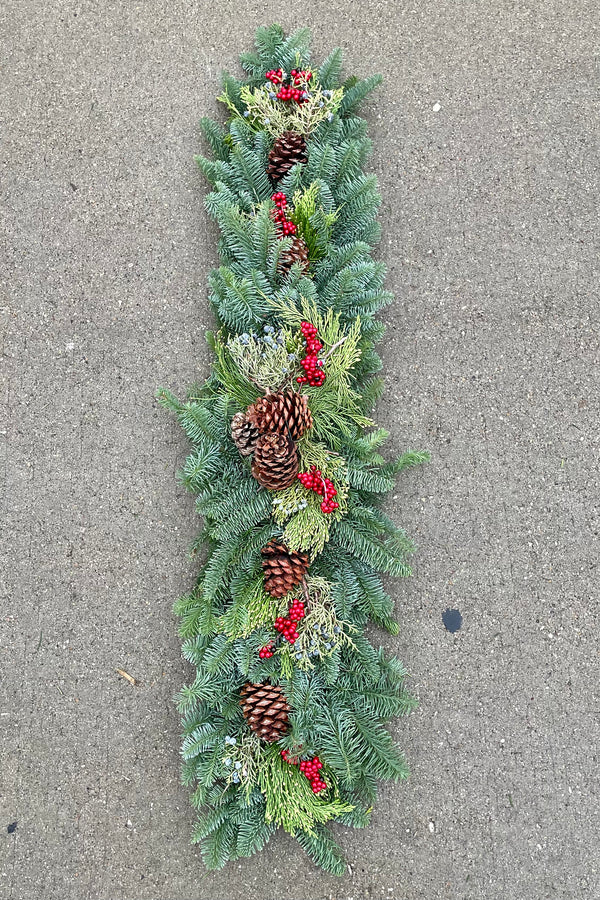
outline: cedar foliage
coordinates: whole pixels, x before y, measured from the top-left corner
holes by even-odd
[[[313,114],[314,128],[306,137],[307,162],[296,165],[276,184],[296,210],[295,221],[310,250],[308,273],[297,266],[282,270],[281,261],[293,242],[276,234],[267,165],[276,126],[260,127],[260,91],[268,69],[310,68],[309,35],[305,28],[286,37],[278,24],[258,29],[255,50],[240,57],[245,79],[224,74],[222,98],[231,114],[226,128],[205,118],[200,126],[212,155],[196,159],[212,188],[204,203],[220,227],[220,266],[210,274],[210,297],[218,332],[207,337],[216,355],[212,375],[182,402],[163,389],[159,401],[175,414],[193,446],[179,477],[195,495],[204,526],[195,547],[207,550],[195,588],[176,603],[185,658],[196,668],[196,676],[178,695],[184,730],[183,780],[193,788],[192,802],[199,812],[193,840],[200,843],[205,864],[212,869],[261,849],[279,825],[291,832],[316,863],[336,875],[346,871],[343,855],[326,824],[328,820],[360,828],[367,824],[380,779],[405,779],[406,764],[385,726],[391,717],[408,713],[414,704],[404,685],[405,671],[397,659],[372,646],[364,633],[369,621],[397,635],[393,601],[384,590],[380,575],[409,576],[410,539],[380,509],[399,472],[429,458],[425,452],[409,452],[390,462],[380,452],[388,434],[368,418],[381,391],[380,360],[374,347],[385,329],[373,316],[394,298],[384,287],[385,267],[370,254],[379,236],[377,179],[362,171],[370,151],[365,122],[356,111],[381,78],[341,80],[341,50],[334,50],[315,72],[317,97],[331,91],[331,115]],[[252,477],[250,460],[239,453],[231,434],[231,420],[260,397],[266,370],[300,349],[296,331],[306,317],[331,346],[340,335],[346,339],[329,362],[324,386],[305,389],[315,425],[298,446],[301,459],[333,460],[331,471],[344,478],[342,504],[334,516],[325,517],[314,504],[294,512],[295,492],[269,492]],[[271,622],[286,611],[288,598],[274,599],[264,590],[261,549],[285,537],[311,555],[308,583],[316,629],[337,628],[342,639],[331,645],[302,634],[302,663],[296,663],[295,649],[285,644],[271,658],[259,659],[258,650],[275,637]],[[240,705],[240,691],[247,682],[279,685],[290,706],[288,733],[269,748],[250,733]],[[279,757],[283,750],[322,758],[328,791],[313,797],[305,777]],[[262,354],[262,337],[268,329],[279,336]],[[244,98],[252,95],[253,111],[246,116]]]

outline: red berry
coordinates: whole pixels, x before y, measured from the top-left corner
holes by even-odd
[[[306,343],[306,354],[301,363],[306,375],[296,379],[299,383],[304,384],[308,383],[311,386],[318,386],[322,385],[325,379],[325,375],[322,369],[323,361],[318,359],[318,353],[322,350],[323,346],[322,342],[317,339],[317,328],[310,322],[303,321],[300,327]]]

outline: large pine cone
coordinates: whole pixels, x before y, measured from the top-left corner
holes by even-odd
[[[264,589],[275,598],[280,598],[284,596],[293,588],[301,582],[309,566],[308,556],[303,553],[289,550],[289,548],[273,539],[260,551],[263,557]]]
[[[276,182],[287,174],[294,165],[307,162],[306,143],[303,135],[292,131],[286,131],[275,141],[269,155],[267,174]]]
[[[279,272],[284,275],[288,273],[294,263],[299,263],[303,271],[307,271],[309,265],[308,248],[306,242],[302,237],[296,235],[292,237],[292,246],[287,250],[283,251],[280,257],[278,267]]]
[[[308,397],[295,391],[290,391],[266,395],[258,399],[246,412],[246,418],[250,426],[254,426],[260,433],[275,432],[288,435],[294,440],[298,440],[313,424],[312,416],[308,406]]]
[[[289,487],[296,479],[299,469],[299,460],[294,441],[289,436],[270,432],[261,436],[256,443],[252,465],[252,474],[261,485],[270,490],[279,490]]]
[[[246,456],[251,455],[254,451],[256,443],[259,437],[259,431],[257,427],[249,421],[244,413],[239,412],[234,415],[231,424],[231,428],[232,438],[241,455]]]
[[[292,439],[286,435],[270,432],[260,436],[254,449],[254,458],[252,462],[252,473],[260,485],[271,491],[280,491],[294,483],[300,467],[296,446]]]
[[[243,708],[243,713],[250,727],[259,737],[268,742],[274,742],[280,739],[287,731],[289,726],[288,715],[290,708],[281,688],[267,683],[262,684],[247,682],[243,687],[240,694],[241,698],[240,702]]]

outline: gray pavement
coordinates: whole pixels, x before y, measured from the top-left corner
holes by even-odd
[[[0,897],[15,900],[283,900],[383,898],[387,900],[596,900],[600,895],[598,753],[598,393],[598,20],[595,2],[375,2],[234,3],[22,1],[3,5],[0,95],[2,126],[2,488],[3,554],[1,636]],[[413,769],[409,784],[384,788],[369,831],[340,833],[352,870],[340,881],[317,871],[292,840],[280,834],[262,855],[208,876],[188,838],[194,817],[179,778],[179,721],[170,699],[187,677],[170,606],[192,582],[196,566],[185,554],[197,528],[192,501],[174,482],[187,446],[177,426],[152,400],[159,384],[179,390],[208,371],[206,277],[216,260],[216,230],[202,210],[204,185],[193,164],[199,116],[216,113],[217,74],[249,46],[256,24],[311,25],[318,58],[338,43],[346,49],[347,70],[387,76],[369,112],[383,199],[381,248],[398,301],[385,313],[389,329],[384,349],[388,389],[377,416],[392,432],[392,450],[429,447],[433,464],[405,475],[388,507],[419,543],[414,579],[393,586],[402,625],[400,637],[387,640],[409,667],[421,709],[395,729]],[[440,619],[447,606],[461,610],[464,627],[450,635]],[[141,681],[135,688],[115,672],[118,667]]]

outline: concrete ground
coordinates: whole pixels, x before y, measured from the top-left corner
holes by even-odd
[[[598,759],[598,393],[598,5],[590,0],[465,1],[301,3],[91,0],[17,1],[2,9],[2,378],[3,530],[0,842],[0,897],[15,900],[303,900],[379,898],[386,900],[596,900],[600,895]],[[201,114],[217,114],[218,72],[249,47],[256,25],[274,20],[312,27],[317,59],[338,43],[346,49],[347,70],[387,76],[369,112],[375,150],[371,165],[381,179],[383,239],[379,250],[398,300],[385,314],[389,329],[384,349],[388,389],[378,419],[392,431],[392,449],[431,448],[432,465],[404,476],[389,507],[420,544],[413,580],[393,585],[403,630],[393,645],[410,670],[421,709],[396,728],[413,770],[409,784],[384,788],[369,831],[340,833],[352,870],[339,881],[316,870],[293,841],[282,834],[259,856],[209,876],[188,841],[193,815],[179,777],[179,721],[170,698],[187,678],[170,606],[195,578],[186,550],[197,528],[192,501],[174,483],[187,446],[174,421],[152,401],[157,385],[179,390],[208,371],[206,278],[216,259],[216,231],[201,207],[205,188],[193,162]],[[447,607],[461,610],[464,627],[451,635],[441,621]],[[115,672],[119,667],[142,682],[135,688]]]

